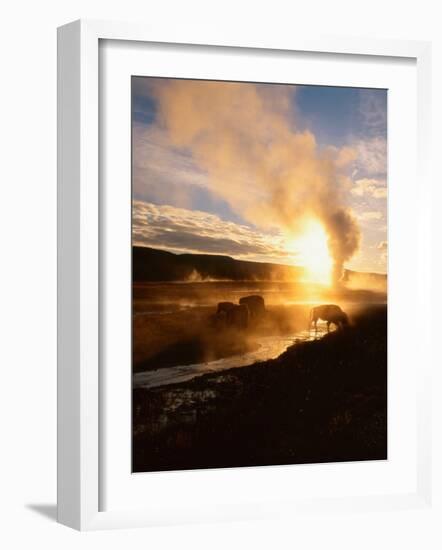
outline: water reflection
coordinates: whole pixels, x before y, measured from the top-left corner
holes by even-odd
[[[280,335],[260,337],[256,339],[258,346],[255,350],[242,354],[231,356],[213,361],[186,365],[182,365],[137,373],[133,377],[133,387],[138,388],[142,387],[149,388],[185,382],[204,374],[218,372],[233,368],[241,367],[276,358],[280,355],[290,346],[298,342],[303,342],[322,337],[327,332],[326,325],[318,325],[318,331],[316,335],[314,330],[305,330],[289,335]]]

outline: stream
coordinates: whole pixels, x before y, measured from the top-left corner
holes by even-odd
[[[291,335],[264,336],[256,339],[259,346],[256,350],[223,358],[208,362],[198,363],[185,365],[181,365],[136,373],[133,376],[133,388],[150,388],[184,382],[205,374],[219,372],[230,369],[246,366],[276,358],[284,352],[287,348],[295,343],[315,340],[315,331],[304,330]],[[318,324],[318,330],[316,338],[321,338],[326,332],[326,325]]]

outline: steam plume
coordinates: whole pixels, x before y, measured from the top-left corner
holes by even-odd
[[[282,228],[287,235],[295,236],[302,230],[303,222],[308,218],[315,217],[321,221],[328,235],[328,247],[334,262],[334,280],[339,280],[344,264],[359,248],[360,232],[356,220],[343,201],[343,188],[345,184],[341,168],[353,155],[350,148],[320,150],[311,131],[297,131],[291,107],[293,91],[286,86],[270,86],[235,83],[170,80],[155,80],[153,88],[159,107],[159,125],[165,129],[172,146],[188,149],[200,166],[208,172],[210,189],[227,201],[232,208],[255,226],[270,228]]]

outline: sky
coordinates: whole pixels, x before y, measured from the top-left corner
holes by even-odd
[[[240,83],[132,77],[133,244],[173,251],[230,255],[238,259],[302,265],[302,254],[297,249],[297,240],[312,220],[317,220],[324,229],[331,255],[339,266],[361,271],[386,272],[387,252],[387,90],[316,86]]]

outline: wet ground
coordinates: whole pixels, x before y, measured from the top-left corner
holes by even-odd
[[[137,472],[152,471],[357,460],[379,460],[387,458],[387,325],[386,306],[372,306],[353,316],[353,325],[345,331],[337,331],[313,341],[297,342],[276,358],[247,366],[221,369],[207,373],[208,365],[201,366],[195,377],[195,365],[185,365],[180,371],[166,368],[143,374],[152,376],[150,387],[142,383],[133,391],[133,470]],[[169,381],[165,386],[160,381],[161,371]],[[281,339],[278,345],[287,346],[288,340]],[[273,342],[268,353],[273,353],[277,345]],[[232,362],[241,359],[231,357]]]

